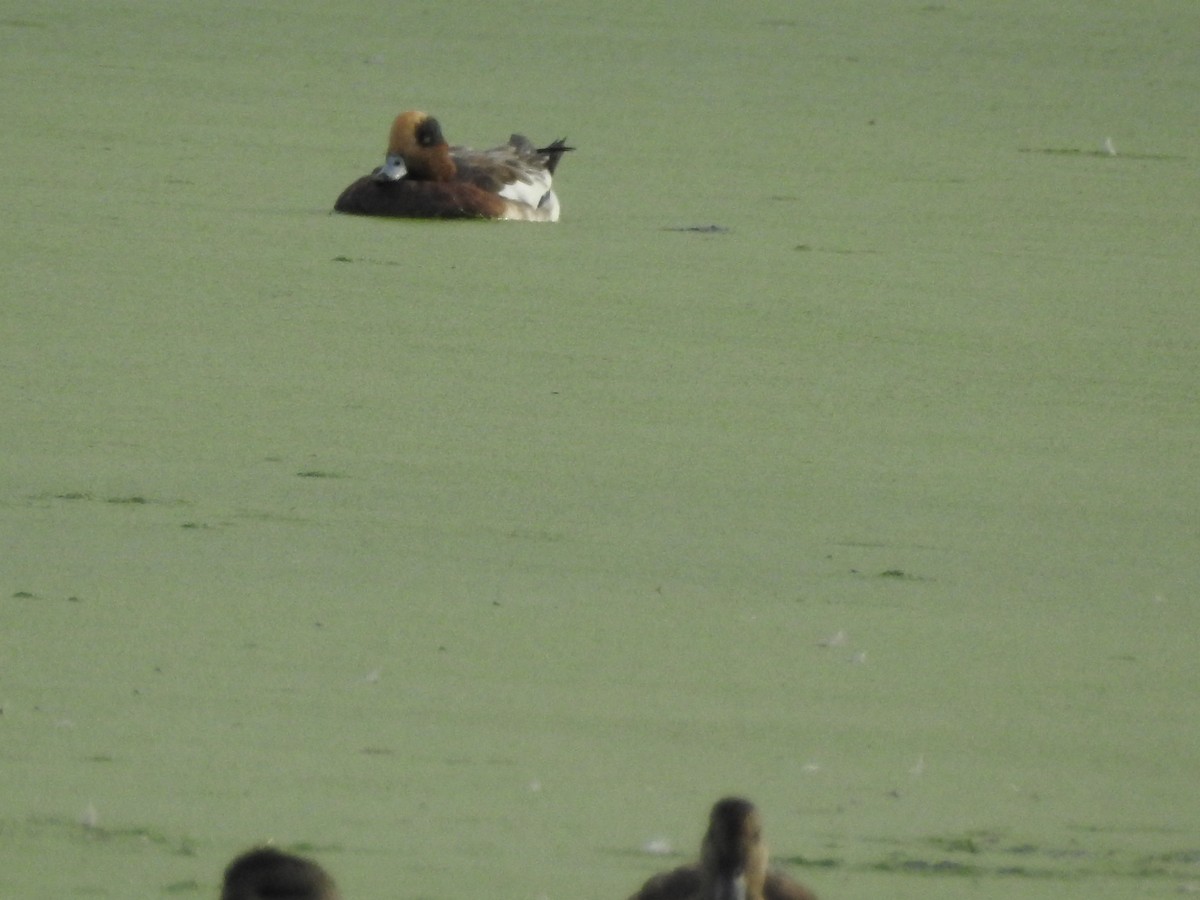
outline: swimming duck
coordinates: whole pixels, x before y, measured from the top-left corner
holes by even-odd
[[[234,859],[225,870],[221,900],[341,900],[333,879],[316,862],[268,847],[259,847],[246,852]]]
[[[560,211],[559,200],[551,187],[554,173],[562,154],[570,149],[562,138],[541,149],[522,136],[514,133],[506,144],[482,152],[447,144],[438,120],[421,111],[408,111],[397,116],[392,125],[384,165],[346,187],[335,203],[335,211],[362,215],[423,218],[478,218],[558,222]]]
[[[629,900],[816,900],[816,895],[784,874],[768,870],[768,850],[762,836],[761,815],[750,801],[735,797],[720,799],[711,809],[708,828],[702,842],[699,862],[653,876]]]

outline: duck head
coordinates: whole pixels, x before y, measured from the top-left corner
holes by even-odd
[[[373,178],[378,181],[394,181],[404,177],[416,180],[449,181],[454,179],[456,169],[438,121],[426,113],[419,111],[408,111],[397,116],[392,125],[384,165],[374,171]]]
[[[313,861],[268,847],[261,847],[245,852],[230,863],[225,872],[221,900],[339,900],[340,896],[332,879],[321,866]]]
[[[714,804],[710,814],[710,822],[702,844],[701,866],[707,888],[704,900],[762,900],[767,868],[768,851],[762,837],[762,826],[759,812],[753,804],[743,798],[725,798]]]

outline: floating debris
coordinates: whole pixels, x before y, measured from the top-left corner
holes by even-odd
[[[649,855],[658,856],[666,856],[674,854],[674,849],[670,841],[664,838],[654,838],[645,842],[642,846],[642,852]]]
[[[1067,147],[1019,147],[1017,152],[1024,153],[1074,157],[1113,158],[1118,156],[1115,146],[1110,139],[1106,139],[1100,149],[1090,150]],[[1125,160],[1164,161],[1185,161],[1188,157],[1175,154],[1135,153],[1121,153],[1118,158]]]

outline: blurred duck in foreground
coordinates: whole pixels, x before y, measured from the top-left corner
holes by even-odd
[[[334,211],[360,215],[411,218],[471,218],[555,222],[559,220],[560,205],[552,186],[553,176],[562,155],[570,149],[562,138],[541,149],[524,137],[514,133],[506,144],[482,151],[448,144],[436,119],[421,111],[408,111],[397,116],[392,125],[384,165],[352,183],[335,201]]]
[[[653,876],[629,900],[816,900],[816,894],[783,874],[768,870],[768,849],[763,839],[760,813],[752,803],[742,798],[723,798],[712,807],[708,828],[703,840],[699,862]]]
[[[225,871],[221,900],[340,900],[340,895],[333,880],[320,865],[315,862],[268,847],[263,847],[248,851],[233,860]]]

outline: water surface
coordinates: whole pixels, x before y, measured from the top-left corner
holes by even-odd
[[[225,860],[265,838],[315,854],[336,873],[348,898],[620,898],[675,859],[640,852],[653,839],[691,854],[716,797],[738,791],[761,803],[775,855],[826,897],[1159,897],[1200,887],[1196,674],[1200,407],[1198,403],[1196,21],[1191,3],[761,3],[658,11],[643,4],[270,4],[46,3],[0,16],[5,278],[0,486],[0,794],[0,894],[19,898],[213,896]],[[451,140],[485,146],[518,131],[579,146],[561,167],[559,226],[366,221],[328,214],[339,190],[379,162],[390,116],[412,106],[436,112]]]

